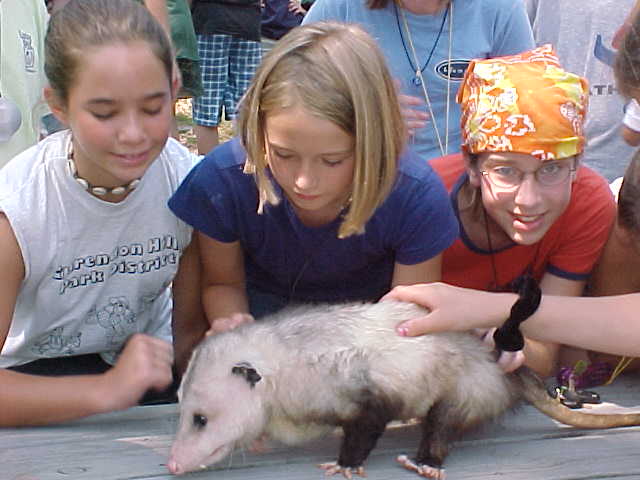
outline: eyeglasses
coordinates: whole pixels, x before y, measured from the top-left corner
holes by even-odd
[[[496,187],[508,189],[515,189],[521,184],[527,174],[531,173],[539,184],[544,187],[549,187],[559,185],[565,182],[576,169],[574,162],[558,161],[546,162],[539,168],[533,172],[525,172],[515,167],[507,165],[498,165],[485,170],[481,170],[480,173],[487,178]]]

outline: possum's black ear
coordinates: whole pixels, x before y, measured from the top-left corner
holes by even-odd
[[[247,362],[242,362],[237,364],[232,367],[232,373],[243,376],[247,382],[251,385],[251,388],[253,388],[257,382],[261,380],[262,377],[258,374],[256,370],[252,365]]]

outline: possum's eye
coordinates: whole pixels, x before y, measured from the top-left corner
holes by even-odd
[[[193,424],[197,429],[201,429],[205,427],[208,421],[207,417],[201,414],[194,414],[193,417]]]

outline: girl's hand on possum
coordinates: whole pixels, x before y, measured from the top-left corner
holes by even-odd
[[[208,331],[206,332],[206,336],[221,333],[235,328],[242,324],[246,323],[250,323],[254,321],[254,317],[248,313],[241,313],[237,312],[227,317],[220,317],[213,320],[212,325]]]
[[[498,294],[458,287],[442,283],[431,283],[396,287],[383,298],[412,302],[422,306],[431,311],[427,315],[403,322],[396,327],[397,333],[402,336],[414,336],[430,333],[446,331],[473,331],[487,343],[491,349],[495,348],[493,341],[493,333],[498,325],[508,317],[511,304],[515,298],[509,294]],[[525,359],[523,351],[516,352],[501,352],[498,362],[499,366],[506,372],[510,372],[521,366]],[[503,315],[499,309],[506,308]],[[492,321],[492,315],[498,320]],[[504,298],[508,303],[501,302]]]
[[[398,334],[404,336],[414,336],[430,333],[446,331],[465,331],[477,328],[489,328],[499,326],[509,315],[510,309],[517,296],[512,294],[492,293],[459,287],[439,282],[396,287],[382,299],[392,299],[416,303],[430,310],[429,314],[403,322],[397,326]]]
[[[495,293],[459,287],[439,282],[425,284],[419,284],[395,287],[392,291],[382,298],[416,303],[431,312],[423,316],[403,322],[397,326],[397,333],[404,336],[416,336],[421,334],[448,331],[465,331],[477,328],[486,329],[500,326],[509,316],[512,305],[518,298],[516,294],[508,293]]]
[[[114,367],[103,374],[101,379],[104,390],[102,397],[105,401],[104,411],[109,411],[125,409],[136,405],[148,389],[162,391],[170,385],[172,380],[173,349],[171,344],[163,340],[144,334],[138,334],[130,336]]]

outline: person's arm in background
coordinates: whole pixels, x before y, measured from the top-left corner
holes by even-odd
[[[537,311],[520,325],[523,335],[536,340],[559,343],[586,349],[621,355],[640,356],[640,330],[637,319],[640,308],[640,293],[603,297],[575,297],[544,295]],[[467,331],[476,328],[500,327],[508,317],[512,306],[518,298],[514,293],[495,293],[463,288],[441,283],[395,287],[385,298],[413,302],[430,309],[431,313],[403,322],[397,326],[398,335],[411,336],[446,331]]]

